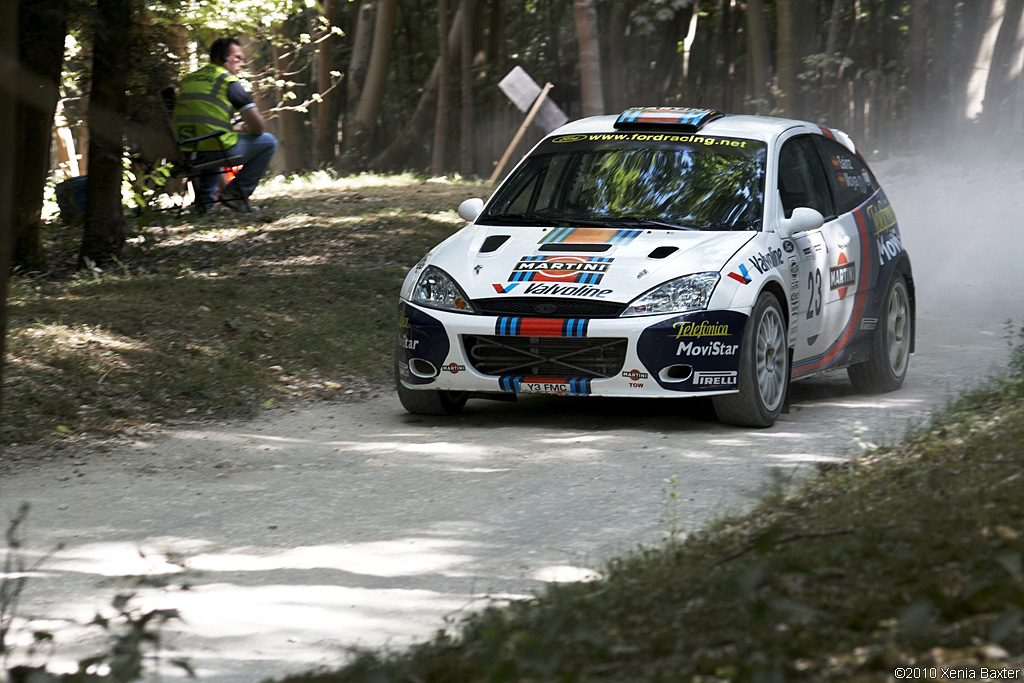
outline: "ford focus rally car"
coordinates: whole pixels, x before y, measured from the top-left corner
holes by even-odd
[[[461,410],[468,397],[514,398],[521,393],[631,397],[711,397],[719,420],[735,425],[770,427],[786,406],[790,380],[845,367],[856,389],[882,393],[902,386],[914,344],[915,293],[909,257],[902,244],[894,210],[847,134],[807,122],[688,109],[654,108],[589,118],[562,126],[535,146],[486,202],[470,198],[458,210],[470,224],[430,251],[409,273],[402,286],[395,354],[396,388],[404,408],[416,414],[450,414]]]

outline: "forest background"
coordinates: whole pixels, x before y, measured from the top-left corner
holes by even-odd
[[[521,66],[539,83],[552,83],[550,98],[571,117],[620,112],[630,106],[702,106],[727,112],[784,115],[822,123],[849,131],[869,158],[939,139],[1019,139],[1024,125],[1024,0],[420,0],[14,0],[0,6],[0,127],[7,142],[0,166],[0,269],[24,273],[47,273],[43,206],[47,188],[71,176],[87,177],[79,267],[101,267],[119,260],[126,238],[138,229],[124,211],[123,186],[140,172],[129,162],[140,133],[164,125],[159,92],[205,61],[207,46],[219,36],[238,36],[247,52],[247,81],[281,145],[271,172],[287,175],[327,168],[342,176],[359,172],[412,170],[436,175],[489,176],[524,117],[497,87],[513,67]],[[516,151],[520,154],[544,132],[532,129]],[[0,302],[6,301],[6,278],[0,278]],[[0,333],[7,327],[0,303]]]

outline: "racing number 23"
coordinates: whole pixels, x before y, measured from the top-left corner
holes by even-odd
[[[808,272],[807,287],[809,292],[808,303],[806,314],[806,319],[810,320],[817,316],[820,316],[822,311],[822,273],[820,269],[815,269],[814,273]]]

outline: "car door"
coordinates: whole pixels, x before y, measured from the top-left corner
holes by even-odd
[[[794,375],[802,363],[822,352],[828,345],[829,339],[826,330],[827,303],[829,296],[830,240],[827,236],[836,231],[834,205],[818,152],[810,134],[791,138],[783,143],[780,149],[778,180],[780,198],[784,214],[788,218],[796,207],[807,207],[817,209],[825,219],[825,224],[819,229],[799,233],[793,237],[791,246],[783,245],[790,254],[792,280],[790,285],[796,289],[791,292],[791,322],[790,339],[794,352]]]

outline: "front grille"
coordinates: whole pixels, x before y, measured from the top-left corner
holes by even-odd
[[[521,337],[465,335],[463,339],[466,356],[474,368],[482,374],[499,376],[513,374],[552,377],[605,378],[617,376],[623,367],[628,340],[615,338]]]
[[[568,298],[524,297],[501,297],[503,298],[474,299],[473,304],[480,315],[504,316],[552,317],[557,318],[617,318],[622,312],[625,306],[621,303]]]

